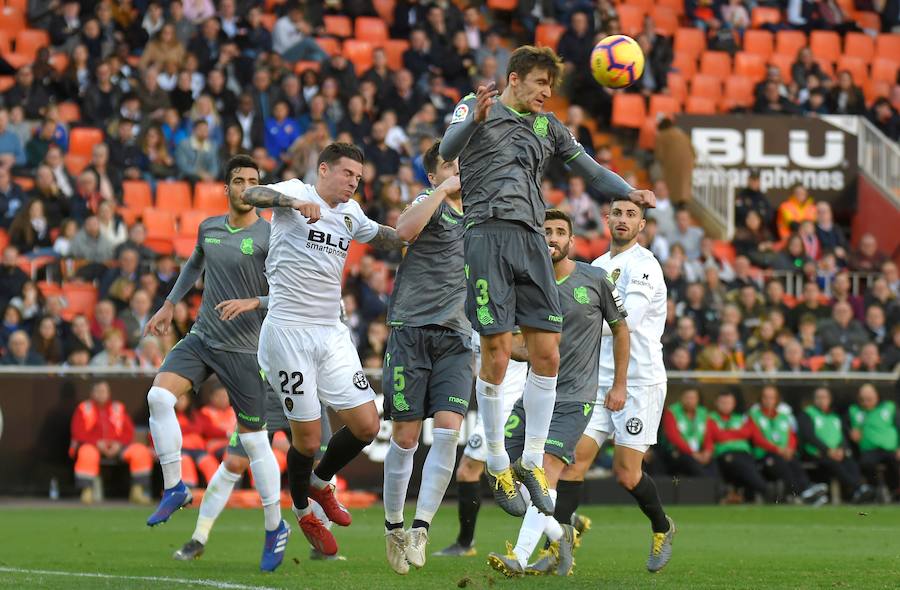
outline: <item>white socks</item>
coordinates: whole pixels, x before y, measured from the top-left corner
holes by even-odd
[[[241,475],[230,472],[223,463],[221,463],[207,487],[202,500],[195,530],[192,536],[193,539],[205,545],[208,540],[209,533],[216,520],[224,508],[233,490],[234,485],[240,480]]]
[[[504,435],[504,424],[507,417],[503,413],[503,401],[499,385],[493,385],[479,378],[476,381],[476,398],[478,406],[478,411],[481,417],[484,428],[488,454],[487,459],[487,467],[490,472],[496,474],[501,472],[509,467],[509,457],[505,450]]]
[[[455,467],[457,442],[460,433],[456,430],[441,428],[434,428],[432,445],[427,455],[422,471],[422,477],[418,496],[415,519],[431,523],[434,516],[440,506]]]
[[[384,464],[383,498],[385,514],[385,519],[392,524],[400,523],[404,521],[403,512],[409,482],[413,468],[413,459],[418,445],[410,449],[405,449],[399,446],[392,438],[390,442],[390,447],[385,457]]]
[[[147,399],[150,412],[149,425],[154,445],[162,470],[165,489],[169,489],[177,485],[181,480],[181,461],[182,435],[175,411],[175,407],[177,400],[176,396],[164,388],[154,386],[148,392]]]
[[[522,457],[523,466],[530,469],[542,466],[546,441],[555,402],[557,377],[540,376],[529,370],[522,398],[526,417],[525,422],[525,442]]]
[[[562,530],[558,522],[553,518],[542,513],[532,504],[528,509],[522,523],[514,552],[519,562],[524,568],[538,543],[542,534],[546,534],[551,541],[558,541],[562,535]],[[555,505],[557,492],[554,488],[548,491]]]
[[[266,430],[240,433],[239,436],[242,444],[250,460],[250,468],[253,474],[255,485],[260,496],[263,507],[265,520],[265,530],[270,531],[275,530],[282,521],[280,502],[280,472],[276,458],[271,448]]]

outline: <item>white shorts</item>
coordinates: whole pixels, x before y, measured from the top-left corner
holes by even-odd
[[[505,378],[501,386],[500,391],[503,401],[503,413],[505,417],[509,416],[517,400],[522,396],[528,372],[528,364],[522,362],[510,361]],[[478,412],[475,424],[467,440],[464,455],[478,462],[487,462],[487,452],[484,428],[480,412]]]
[[[657,434],[665,402],[667,388],[666,383],[646,386],[632,386],[628,387],[625,405],[621,411],[613,412],[603,406],[609,386],[603,386],[599,388],[595,407],[590,421],[584,434],[594,439],[600,446],[613,433],[615,437],[615,444],[644,452],[657,442]]]
[[[311,421],[319,418],[321,409],[320,401],[336,410],[345,410],[354,408],[374,400],[374,394],[362,369],[358,354],[351,340],[349,329],[343,324],[328,326],[298,327],[287,327],[273,324],[267,320],[263,322],[260,334],[258,356],[259,365],[272,387],[280,396],[282,407],[288,419],[295,421]]]

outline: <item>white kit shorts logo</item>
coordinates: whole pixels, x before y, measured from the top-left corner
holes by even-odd
[[[642,431],[643,425],[641,420],[635,417],[629,419],[626,423],[626,429],[629,434],[633,435],[637,435]]]

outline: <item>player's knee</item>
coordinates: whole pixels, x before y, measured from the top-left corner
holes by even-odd
[[[481,464],[471,460],[464,456],[459,465],[456,471],[456,475],[457,481],[464,482],[474,482],[478,481],[481,475]]]
[[[380,422],[376,415],[375,419],[362,421],[353,428],[351,430],[354,436],[361,441],[368,442],[372,442],[376,437],[380,429]],[[411,447],[403,447],[407,449]]]
[[[557,347],[542,347],[533,354],[529,351],[529,358],[533,371],[539,375],[552,376],[557,375],[560,361],[559,352]]]
[[[642,472],[631,470],[621,466],[614,466],[614,474],[618,483],[627,490],[632,490],[638,485],[642,477]]]
[[[154,413],[174,408],[178,399],[171,391],[164,387],[157,385],[155,380],[154,386],[149,389],[147,396],[147,401],[152,415]]]
[[[321,441],[312,437],[306,438],[298,438],[296,436],[292,442],[292,446],[301,454],[308,457],[314,456],[321,446]]]
[[[582,481],[584,480],[590,464],[586,461],[577,461],[565,467],[561,475],[561,479],[572,481]]]
[[[399,431],[392,434],[392,439],[396,445],[403,449],[412,449],[418,444],[418,432]]]
[[[224,461],[224,466],[229,472],[240,475],[249,467],[249,459],[236,455],[228,454]]]

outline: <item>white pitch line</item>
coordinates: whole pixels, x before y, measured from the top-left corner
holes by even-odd
[[[39,570],[35,569],[0,567],[0,572],[42,575],[69,576],[74,577],[128,580],[136,581],[165,582],[179,584],[204,586],[226,590],[279,590],[275,588],[260,586],[253,586],[203,579],[192,580],[188,579],[167,577],[116,575],[97,573]]]

